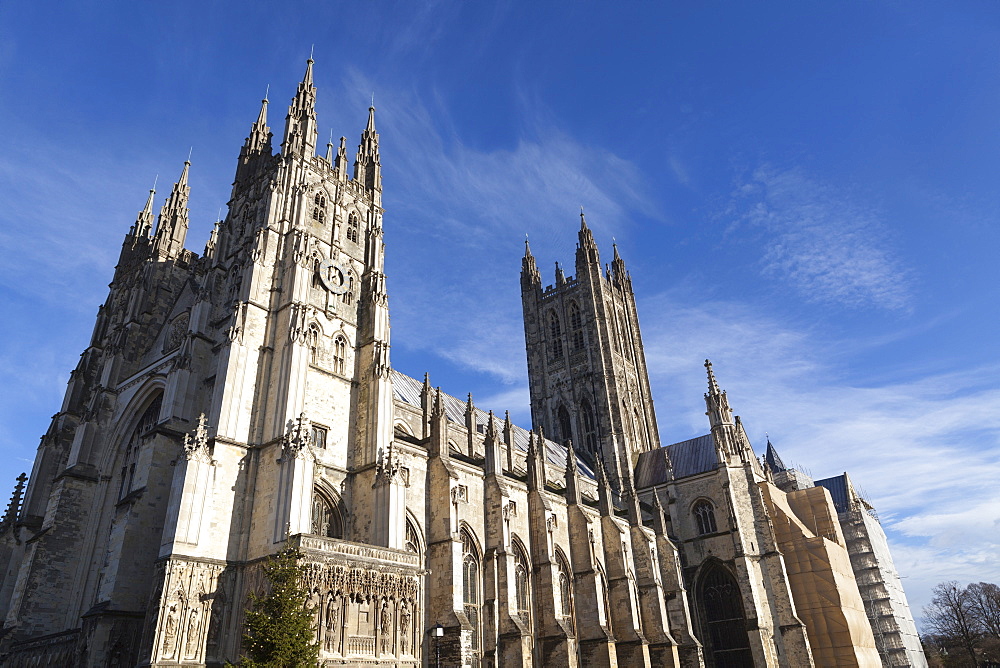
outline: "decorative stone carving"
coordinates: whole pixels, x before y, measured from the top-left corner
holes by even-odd
[[[184,441],[184,448],[187,459],[207,463],[213,463],[212,454],[210,448],[210,441],[206,417],[203,412],[199,417],[198,424],[192,434],[185,434]]]
[[[169,325],[167,334],[166,334],[162,348],[162,352],[165,353],[179,347],[189,328],[189,314],[184,312],[174,318]]]
[[[400,477],[401,465],[399,459],[394,450],[393,444],[391,441],[386,451],[380,450],[377,465],[375,481],[372,487],[391,483],[395,481]]]
[[[303,411],[292,425],[290,425],[289,430],[284,439],[283,445],[284,455],[288,457],[295,458],[308,454],[311,450],[311,424]]]

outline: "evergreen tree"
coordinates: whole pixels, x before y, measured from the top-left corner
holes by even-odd
[[[243,637],[243,648],[245,655],[237,665],[242,668],[286,668],[313,667],[318,665],[318,645],[315,641],[314,611],[307,603],[309,594],[302,582],[302,568],[297,564],[302,555],[294,548],[286,548],[265,562],[263,569],[270,584],[270,591],[263,595],[250,594],[251,609],[247,612]]]

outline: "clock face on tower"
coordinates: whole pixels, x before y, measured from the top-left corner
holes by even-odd
[[[318,270],[320,279],[326,290],[333,294],[338,295],[344,294],[349,288],[348,273],[344,267],[332,259],[325,259],[320,264]]]

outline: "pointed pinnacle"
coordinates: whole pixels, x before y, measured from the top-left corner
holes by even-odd
[[[526,233],[525,244],[525,257],[528,258],[532,257],[532,254],[530,250],[530,247],[528,239],[528,235]]]
[[[588,229],[587,223],[586,223],[584,211],[584,208],[581,204],[580,210],[581,230],[585,230]]]
[[[307,61],[307,67],[303,79],[303,84],[313,84],[313,67],[314,61],[312,57],[312,51],[310,57]]]
[[[706,359],[704,365],[707,368],[709,392],[711,394],[719,394],[720,390],[714,374],[710,360]]]
[[[375,109],[373,105],[369,108],[369,114],[368,121],[366,129],[369,132],[375,132]]]

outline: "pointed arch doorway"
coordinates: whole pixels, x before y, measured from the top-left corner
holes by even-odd
[[[703,572],[698,589],[698,597],[703,623],[702,639],[709,665],[715,668],[755,668],[746,627],[746,622],[742,599],[737,582],[730,572],[721,563],[713,563]]]

